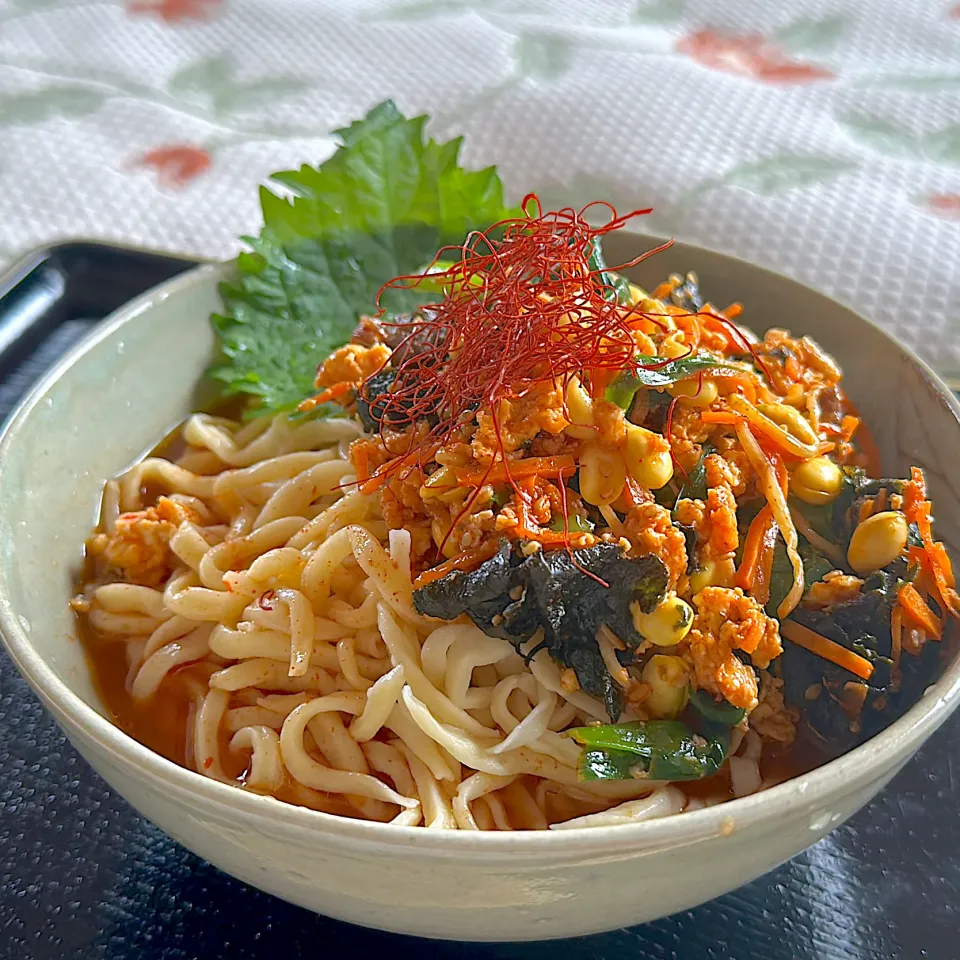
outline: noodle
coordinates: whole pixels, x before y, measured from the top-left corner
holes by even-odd
[[[429,624],[411,605],[411,534],[392,529],[386,549],[370,531],[379,512],[375,498],[337,489],[353,471],[334,449],[310,450],[322,435],[331,444],[358,434],[330,421],[292,428],[280,419],[252,428],[198,414],[187,422],[182,434],[193,449],[209,451],[222,466],[216,475],[200,475],[155,457],[140,463],[105,493],[105,530],[115,499],[128,508],[140,507],[140,488],[149,483],[179,497],[192,511],[169,538],[175,568],[159,588],[113,582],[93,588],[90,625],[105,637],[123,637],[134,659],[129,695],[141,703],[162,697],[173,673],[185,665],[210,661],[209,681],[193,712],[188,756],[198,773],[267,794],[279,794],[321,809],[332,808],[322,797],[340,795],[354,815],[435,829],[544,829],[549,821],[522,779],[530,776],[561,784],[575,784],[576,745],[555,733],[583,714],[602,718],[604,709],[584,693],[562,691],[556,664],[539,654],[527,669],[511,644],[485,635],[472,624]],[[329,504],[308,518],[313,504],[326,498]]]

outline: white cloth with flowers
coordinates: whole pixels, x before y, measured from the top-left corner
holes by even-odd
[[[0,0],[0,264],[41,243],[82,236],[213,257],[228,257],[240,247],[237,237],[259,228],[257,185],[273,171],[323,159],[333,147],[328,134],[389,96],[407,113],[428,113],[436,135],[466,134],[465,159],[473,165],[497,164],[514,196],[536,189],[547,204],[606,199],[625,209],[651,204],[650,227],[779,269],[856,307],[890,329],[948,375],[960,368],[960,74],[960,6],[943,0],[764,0],[734,4],[720,0],[350,0]]]

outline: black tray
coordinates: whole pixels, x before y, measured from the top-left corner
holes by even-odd
[[[951,720],[873,803],[810,850],[749,885],[687,913],[605,935],[551,943],[482,945],[431,942],[364,930],[308,913],[236,881],[190,854],[143,819],[109,789],[75,753],[4,655],[0,655],[0,959],[5,960],[259,960],[263,958],[493,958],[743,960],[814,960],[921,957],[950,960],[960,957],[960,821],[952,762],[959,757],[960,715]],[[70,243],[32,254],[0,281],[0,420],[47,367],[94,323],[130,297],[194,265],[181,258],[88,243]]]

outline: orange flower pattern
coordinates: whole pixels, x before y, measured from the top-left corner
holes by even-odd
[[[208,151],[192,145],[176,144],[156,148],[145,153],[136,160],[137,166],[154,168],[158,176],[158,181],[162,187],[173,188],[182,187],[207,171],[211,165],[211,157]]]
[[[708,68],[751,78],[762,82],[784,84],[800,84],[834,79],[834,73],[826,68],[792,59],[774,42],[757,33],[738,36],[726,35],[710,28],[703,28],[686,35],[677,42],[676,50]]]
[[[127,12],[133,14],[154,14],[169,23],[177,23],[192,20],[209,20],[222,4],[222,0],[129,0],[126,7]]]
[[[947,219],[960,221],[960,194],[930,194],[920,198],[919,201],[925,211],[932,215]]]

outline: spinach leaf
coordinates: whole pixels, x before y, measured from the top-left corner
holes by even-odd
[[[708,441],[702,445],[700,457],[696,466],[689,474],[688,478],[684,481],[679,490],[676,500],[685,499],[699,499],[706,502],[707,496],[707,491],[705,469],[705,458],[716,451],[714,446]]]
[[[839,544],[839,534],[834,524],[834,509],[833,504],[819,505],[812,505],[805,502],[796,497],[790,496],[789,501],[789,506],[798,511],[810,525],[814,531],[830,543]]]
[[[616,272],[608,271],[599,237],[594,237],[591,243],[591,253],[588,259],[588,266],[591,271],[600,271],[599,276],[600,282],[604,289],[604,299],[624,304],[629,303],[631,295],[628,281]]]
[[[723,362],[706,354],[699,354],[672,360],[664,364],[662,358],[652,357],[640,354],[635,357],[635,367],[621,371],[607,389],[604,397],[627,411],[640,387],[653,388],[662,388],[696,375],[705,370],[723,367]]]
[[[595,525],[587,518],[578,513],[572,512],[567,518],[567,528],[568,532],[592,532]],[[564,521],[562,515],[558,515],[551,519],[550,529],[555,532],[562,532],[564,529]]]
[[[770,582],[770,596],[765,608],[768,616],[776,616],[776,610],[790,591],[793,583],[793,570],[782,537],[778,536],[774,551]],[[804,593],[827,573],[834,569],[833,563],[801,536],[798,542],[798,552],[804,565]]]
[[[707,722],[732,727],[738,725],[743,719],[746,713],[744,709],[736,707],[726,701],[718,702],[705,690],[695,690],[690,693],[690,704]]]
[[[635,754],[609,750],[588,748],[581,751],[578,766],[578,776],[581,781],[606,780],[628,780],[646,776],[646,770]]]
[[[568,732],[577,743],[586,748],[581,755],[579,773],[582,780],[605,779],[627,779],[645,776],[655,780],[684,781],[701,779],[717,773],[725,761],[730,741],[729,730],[714,729],[707,735],[696,733],[683,723],[675,720],[651,720],[601,726],[576,728]]]

